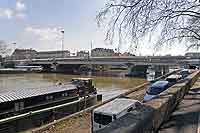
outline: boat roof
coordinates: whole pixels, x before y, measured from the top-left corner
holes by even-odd
[[[43,66],[15,66],[15,68],[41,68]]]
[[[92,80],[92,78],[72,78],[72,80]]]
[[[131,99],[123,98],[118,98],[114,100],[95,109],[94,110],[95,113],[109,114],[113,115],[111,114],[118,114],[125,110],[126,109],[132,106],[137,102],[139,101]]]
[[[51,94],[55,93],[69,90],[73,90],[77,88],[73,85],[69,84],[65,85],[58,85],[45,88],[26,89],[22,89],[14,90],[2,93],[0,93],[0,103],[8,102],[18,100],[24,99],[32,97],[44,95]]]
[[[158,88],[162,87],[162,88],[169,84],[169,82],[167,81],[158,81],[154,83],[150,86],[153,87],[160,87]]]

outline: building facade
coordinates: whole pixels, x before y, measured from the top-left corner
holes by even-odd
[[[77,56],[80,57],[88,57],[89,56],[89,52],[85,51],[79,51],[78,53],[77,51]]]
[[[124,52],[126,53],[121,54],[121,56],[135,56],[135,55],[129,52]]]
[[[15,49],[15,50],[12,54],[8,59],[16,60],[31,59],[38,59],[53,58],[65,58],[70,56],[70,51],[67,50],[63,51],[45,51],[37,52],[36,50],[30,49]]]
[[[184,55],[187,57],[200,57],[200,52],[189,52]]]
[[[14,49],[16,50],[12,53],[11,58],[11,59],[15,60],[30,59],[34,59],[36,56],[37,55],[37,51],[32,49]]]
[[[97,48],[93,49],[92,48],[91,55],[92,56],[96,57],[105,56],[113,56],[115,54],[113,49]]]
[[[43,51],[37,52],[36,59],[40,59],[51,58],[65,58],[70,56],[70,51],[66,50],[64,51]]]

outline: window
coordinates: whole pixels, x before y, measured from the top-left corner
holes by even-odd
[[[128,109],[127,112],[130,112],[134,109],[132,107]]]
[[[116,115],[113,115],[113,119],[116,120],[117,119]]]
[[[68,94],[69,93],[65,92],[61,95],[64,97],[68,96]]]
[[[102,114],[94,113],[94,121],[99,124],[106,125],[107,125],[112,122],[112,116]]]
[[[170,82],[176,82],[178,80],[174,78],[168,78],[167,81]]]
[[[147,93],[151,95],[155,95],[159,94],[163,91],[167,89],[167,87],[150,87],[147,92]]]
[[[53,100],[53,96],[46,96],[46,100]]]

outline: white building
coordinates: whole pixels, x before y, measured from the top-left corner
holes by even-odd
[[[91,55],[92,56],[97,57],[100,56],[98,57],[103,56],[113,56],[115,54],[113,49],[97,48],[93,49],[92,48]]]
[[[45,51],[37,52],[36,58],[38,59],[51,58],[65,58],[70,56],[70,51],[66,50],[64,51]]]
[[[189,52],[185,54],[185,56],[190,57],[200,57],[200,52]]]

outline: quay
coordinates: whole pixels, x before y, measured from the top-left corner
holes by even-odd
[[[0,74],[20,74],[23,73],[21,74],[25,73],[36,72],[41,72],[42,71],[42,67],[40,66],[16,66],[13,68],[0,68]]]
[[[38,128],[32,130],[27,132],[40,133],[46,132],[50,133],[54,133],[61,132],[66,133],[64,132],[75,133],[79,132],[84,133],[90,133],[91,131],[91,111],[96,108],[113,100],[119,97],[124,97],[124,96],[141,101],[142,101],[143,98],[145,94],[147,88],[150,83],[151,82],[147,82],[143,84],[142,84],[139,86],[134,87],[130,89],[130,91],[124,93],[98,104],[87,109],[76,113],[61,119],[48,124]],[[172,74],[177,72],[178,71],[174,71],[155,79],[155,81],[166,78],[167,77]]]
[[[15,74],[26,73],[29,72],[25,69],[21,69],[7,68],[1,68],[0,70],[0,74]]]
[[[101,130],[100,130],[95,133],[120,133],[124,132],[129,133],[155,133],[159,131],[159,129],[163,131],[176,131],[182,128],[184,131],[184,125],[185,125],[189,124],[187,123],[194,124],[188,121],[184,124],[180,126],[183,121],[192,118],[190,117],[195,115],[194,114],[189,117],[191,118],[184,119],[188,115],[186,114],[182,118],[182,119],[179,119],[175,116],[183,116],[180,114],[184,114],[184,111],[187,112],[186,110],[177,113],[175,110],[177,109],[176,107],[180,104],[186,93],[186,99],[187,97],[190,99],[187,95],[189,91],[189,96],[190,94],[190,89],[195,90],[191,87],[197,82],[199,88],[199,81],[200,71],[196,71],[187,77],[182,81],[174,85],[160,94],[154,99],[146,103],[141,107],[134,111],[126,114],[126,115],[115,121],[111,123],[106,127]],[[169,123],[174,121],[178,124],[177,125],[173,124],[171,126],[166,124],[165,126],[165,122],[169,120]],[[195,109],[195,105],[192,105],[193,111],[195,110],[199,112],[199,109]],[[170,118],[171,114],[175,111],[175,115]],[[193,122],[195,123],[198,119],[194,119]],[[199,92],[195,92],[191,94],[194,95]],[[188,128],[186,128],[186,131],[189,131]],[[194,128],[193,130],[198,133]],[[187,106],[187,103],[183,105]],[[190,108],[188,108],[189,112]],[[161,126],[164,125],[163,127]]]
[[[200,131],[200,77],[199,77],[196,82],[184,97],[177,107],[176,106],[176,110],[173,112],[168,121],[167,121],[159,128],[158,133],[199,133]]]

